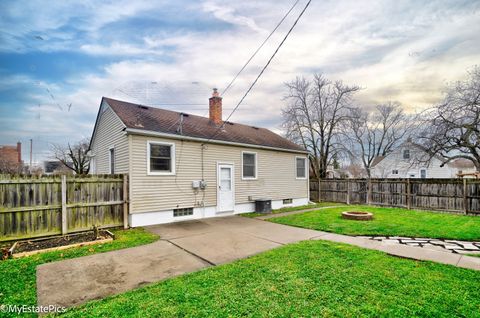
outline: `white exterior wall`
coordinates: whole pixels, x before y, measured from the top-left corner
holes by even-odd
[[[442,161],[435,157],[431,159],[429,163],[423,163],[428,156],[419,148],[408,143],[405,143],[386,157],[375,166],[372,171],[372,177],[379,178],[421,178],[421,169],[426,169],[426,178],[456,178],[460,169],[455,168],[447,164],[440,168]],[[410,149],[410,159],[403,159],[403,149]],[[398,170],[398,176],[392,173],[393,170]],[[469,169],[463,169],[463,172],[467,172]]]
[[[92,168],[90,172],[92,174],[109,174],[110,172],[109,151],[112,146],[115,150],[115,173],[129,173],[128,138],[125,132],[122,130],[125,126],[105,101],[102,105],[95,134],[92,141],[91,150],[94,155]]]
[[[254,210],[254,203],[248,199],[268,198],[272,200],[272,208],[279,208],[283,206],[283,199],[293,199],[292,203],[284,206],[295,206],[307,204],[309,200],[308,177],[304,179],[296,179],[296,157],[302,157],[306,158],[306,154],[291,153],[287,152],[216,144],[208,144],[203,154],[204,162],[204,176],[207,186],[204,191],[192,189],[192,181],[202,179],[201,150],[201,142],[152,137],[129,134],[131,159],[130,174],[130,218],[131,226],[137,226],[149,224],[156,224],[236,213],[250,212]],[[147,141],[175,143],[175,150],[176,171],[175,175],[149,175],[147,169]],[[217,166],[218,162],[234,164],[235,210],[229,213],[217,213]],[[257,178],[253,180],[242,180],[242,151],[257,152]],[[194,207],[194,216],[173,217],[173,209]]]

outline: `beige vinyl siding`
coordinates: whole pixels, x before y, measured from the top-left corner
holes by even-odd
[[[204,179],[207,184],[207,190],[195,192],[192,188],[192,181],[202,179],[201,166],[201,143],[192,141],[184,141],[135,135],[131,135],[131,166],[130,187],[131,213],[154,212],[176,208],[188,207],[217,206],[217,162],[234,163],[235,181],[235,204],[249,203],[248,197],[259,198],[266,198],[274,200],[293,198],[308,198],[308,179],[298,180],[295,175],[295,157],[304,155],[295,153],[213,144],[207,145],[204,151]],[[176,153],[176,175],[147,175],[147,141],[167,142],[175,143]],[[242,170],[241,165],[242,151],[257,152],[258,175],[256,180],[242,180]]]
[[[102,104],[102,109],[94,138],[92,142],[92,150],[95,156],[95,171],[91,171],[91,173],[102,174],[110,174],[109,153],[109,149],[114,146],[115,152],[115,173],[129,173],[128,142],[128,138],[124,131],[122,131],[124,125],[110,107],[106,103]]]

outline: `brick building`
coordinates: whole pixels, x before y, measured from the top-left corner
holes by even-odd
[[[0,172],[17,172],[21,169],[23,165],[21,153],[21,143],[18,141],[16,146],[4,145],[0,146]]]

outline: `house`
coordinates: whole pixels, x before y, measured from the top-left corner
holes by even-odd
[[[20,172],[23,166],[21,147],[21,143],[18,141],[16,146],[4,145],[0,146],[0,172],[5,172],[9,173],[16,172]]]
[[[57,160],[49,160],[43,162],[43,168],[44,172],[46,175],[59,174],[71,174],[74,172],[73,171],[64,165],[61,161]],[[73,167],[73,162],[67,162],[68,167]]]
[[[272,208],[303,205],[309,202],[308,165],[307,152],[301,147],[267,129],[229,122],[222,121],[222,99],[215,90],[209,101],[209,117],[205,117],[135,104],[107,98],[102,99],[90,145],[91,174],[120,173],[129,175],[129,226],[139,226],[235,214],[254,211],[256,199],[272,199]]]
[[[386,156],[379,156],[374,159],[371,170],[372,177],[379,178],[455,178],[460,174],[475,171],[474,165],[470,161],[463,159],[456,159],[444,164],[445,160],[439,156],[430,157],[425,148],[409,139],[403,143],[396,149]]]

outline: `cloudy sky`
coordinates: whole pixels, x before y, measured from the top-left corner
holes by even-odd
[[[0,9],[0,144],[15,144],[19,139],[24,145],[24,159],[28,158],[28,141],[34,139],[34,161],[48,157],[49,143],[64,143],[78,140],[91,134],[100,100],[104,96],[202,115],[206,115],[212,87],[224,88],[295,1],[291,0],[259,1],[45,1],[25,0],[21,1],[1,1]],[[356,101],[365,107],[387,101],[398,101],[411,112],[439,102],[445,84],[462,78],[470,67],[480,63],[480,1],[405,1],[313,0],[311,6],[264,75],[231,120],[279,130],[285,82],[302,75],[307,77],[316,72],[324,73],[327,77],[363,87]],[[279,43],[307,1],[300,0],[292,13],[224,97],[225,114],[233,108]]]

